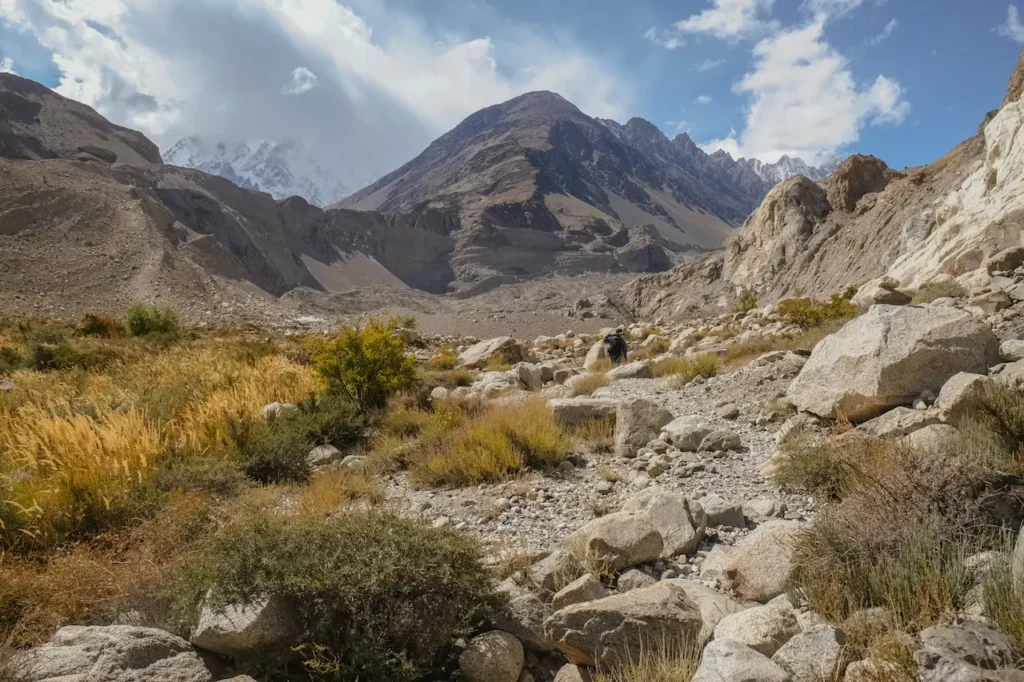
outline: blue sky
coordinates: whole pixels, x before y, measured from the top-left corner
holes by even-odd
[[[849,152],[874,153],[896,168],[930,162],[973,133],[987,111],[998,106],[1024,40],[1019,11],[1004,0],[630,0],[345,0],[0,0],[0,65],[94,106],[114,121],[144,130],[164,148],[191,132],[227,141],[299,137],[326,147],[355,173],[379,174],[412,157],[428,142],[477,109],[534,88],[557,90],[593,116],[648,118],[671,136],[683,130],[705,147],[775,161],[780,153],[796,153],[811,161]]]

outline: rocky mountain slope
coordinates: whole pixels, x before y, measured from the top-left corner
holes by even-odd
[[[722,305],[739,296],[756,294],[769,301],[800,292],[823,295],[888,274],[904,287],[915,288],[934,280],[951,277],[971,279],[987,258],[1023,242],[1021,197],[1024,193],[1024,148],[1017,135],[1024,121],[1020,96],[1024,57],[1000,109],[987,115],[977,134],[931,165],[896,172],[874,157],[853,156],[842,163],[820,184],[799,175],[775,186],[722,253],[680,267],[664,275],[642,278],[628,285],[621,293],[630,307],[637,311],[677,315],[698,307]]]
[[[292,196],[300,196],[313,205],[322,207],[340,201],[366,182],[357,182],[353,171],[343,171],[336,167],[337,161],[320,158],[304,144],[297,142],[278,143],[268,142],[232,145],[211,142],[199,136],[194,135],[182,139],[164,153],[164,160],[167,164],[194,169],[223,177],[241,187],[270,193],[275,199],[282,200]]]

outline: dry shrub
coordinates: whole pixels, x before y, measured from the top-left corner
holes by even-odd
[[[367,473],[360,469],[332,468],[314,476],[307,485],[297,489],[299,515],[309,518],[327,518],[337,513],[351,503],[357,501],[364,501],[372,505],[378,505],[384,501],[384,495]]]
[[[79,331],[82,335],[106,338],[120,338],[124,336],[126,331],[125,325],[122,321],[110,316],[93,314],[85,314]]]
[[[1024,584],[1015,584],[1013,572],[1013,550],[1014,534],[1009,534],[1004,544],[1004,549],[986,575],[983,582],[983,599],[985,615],[991,620],[998,629],[1008,635],[1020,650],[1024,650]]]
[[[455,369],[458,363],[458,355],[452,351],[448,350],[444,350],[433,356],[427,361],[426,366],[432,370],[449,371]]]
[[[796,325],[805,330],[816,328],[831,322],[850,320],[857,315],[857,307],[850,302],[857,291],[856,287],[851,287],[841,293],[833,293],[828,300],[817,300],[809,298],[792,298],[779,301],[777,308],[779,317],[785,322]]]
[[[833,321],[811,329],[806,330],[796,334],[788,334],[761,338],[733,344],[728,347],[723,356],[724,363],[731,366],[742,366],[767,353],[783,350],[788,351],[811,351],[819,341],[837,331],[844,323]]]
[[[720,362],[714,355],[697,355],[687,358],[666,358],[650,365],[655,377],[669,377],[672,384],[676,386],[683,386],[699,376],[710,378],[718,375],[721,370]]]
[[[599,670],[595,676],[595,682],[690,682],[695,675],[700,663],[701,655],[701,645],[693,639],[681,639],[655,643],[647,641],[642,642],[639,650],[628,657],[625,662],[612,666],[606,670]]]
[[[622,480],[622,476],[614,469],[607,465],[600,465],[596,468],[595,472],[598,478],[605,481],[614,483]]]
[[[574,396],[592,395],[598,389],[608,385],[609,381],[605,373],[598,371],[593,371],[577,379],[574,379],[571,386]]]
[[[661,338],[641,346],[633,353],[633,360],[645,360],[653,358],[668,352],[671,342],[667,339]]]
[[[502,372],[510,370],[512,368],[505,356],[499,354],[493,356],[488,359],[485,365],[485,370],[492,372]]]
[[[411,474],[416,481],[430,486],[475,484],[480,482],[501,480],[511,474],[528,469],[545,469],[554,467],[566,457],[569,451],[570,439],[555,423],[543,400],[532,400],[518,405],[496,406],[466,420],[456,415],[450,415],[457,425],[454,429],[441,433],[435,441],[423,444],[413,453],[410,463]]]
[[[575,426],[569,430],[571,438],[588,452],[595,453],[607,453],[612,451],[614,443],[615,417],[607,417],[606,418],[592,419]]]

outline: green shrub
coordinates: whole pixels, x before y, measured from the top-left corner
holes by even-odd
[[[306,634],[304,640],[292,643],[307,673],[315,680],[353,680],[403,682],[444,677],[454,662],[456,640],[471,635],[500,608],[489,573],[483,567],[477,542],[448,529],[435,529],[419,521],[377,512],[355,512],[327,520],[287,520],[265,514],[229,526],[214,538],[195,561],[184,562],[184,570],[172,589],[185,633],[207,592],[214,608],[233,603],[247,603],[272,593],[294,604]],[[292,653],[266,650],[264,664],[270,669]]]
[[[25,359],[14,349],[7,346],[0,346],[0,375],[11,373],[23,367],[25,363]]]
[[[174,339],[181,335],[182,327],[177,314],[171,308],[157,308],[139,303],[131,306],[128,311],[127,324],[129,332],[134,336],[138,337],[156,335],[168,339]]]
[[[117,319],[109,316],[92,314],[85,314],[79,332],[85,336],[91,336],[105,338],[119,338],[124,336],[125,330],[124,323]]]
[[[857,308],[850,301],[856,293],[857,289],[852,287],[841,293],[833,293],[828,300],[822,301],[809,298],[799,298],[785,299],[779,302],[777,309],[779,315],[784,321],[796,325],[805,330],[812,329],[837,320],[847,320],[856,316]]]
[[[911,303],[917,305],[929,303],[940,298],[964,298],[968,292],[964,287],[954,280],[951,281],[927,284],[916,291],[912,299]]]
[[[385,407],[390,396],[412,386],[416,380],[416,370],[414,360],[406,352],[405,344],[396,332],[398,325],[394,319],[386,322],[372,318],[364,327],[345,326],[323,350],[318,358],[317,371],[326,384],[328,393],[344,396],[365,411]]]
[[[48,344],[38,344],[33,347],[29,361],[30,367],[38,371],[77,369],[87,370],[104,368],[120,358],[119,354],[112,349],[96,348],[84,348],[74,343],[65,341],[54,345]]]
[[[749,294],[741,298],[734,307],[734,312],[749,312],[757,308],[759,300],[757,295],[753,294]]]

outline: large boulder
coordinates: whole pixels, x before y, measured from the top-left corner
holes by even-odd
[[[1007,636],[975,621],[968,621],[958,625],[941,625],[928,628],[920,632],[921,648],[914,653],[921,682],[1019,682],[1024,681],[1024,670],[1017,669],[1013,644]]]
[[[626,501],[622,507],[622,511],[643,513],[648,521],[659,534],[663,542],[662,552],[665,557],[693,554],[704,537],[707,525],[707,518],[700,504],[690,500],[680,493],[657,487],[651,487],[643,490]]]
[[[793,682],[817,682],[840,679],[851,660],[844,633],[829,625],[823,624],[812,626],[803,632],[795,635],[773,655],[772,660],[792,675]]]
[[[853,212],[859,201],[867,194],[882,191],[893,178],[902,176],[891,169],[881,160],[875,157],[856,154],[841,162],[825,181],[826,192],[829,203],[835,210]]]
[[[898,290],[899,282],[889,277],[882,277],[870,281],[861,286],[850,302],[859,307],[867,307],[877,304],[900,305],[910,304],[912,297],[904,292]]]
[[[744,610],[721,618],[714,630],[715,640],[732,640],[743,644],[766,656],[770,657],[792,638],[802,631],[792,608],[778,603],[771,603],[766,605]]]
[[[685,591],[671,581],[665,581],[651,586],[568,607],[554,613],[545,623],[545,632],[569,659],[571,663],[606,666],[618,664],[639,655],[642,650],[653,654],[658,647],[695,639],[703,626],[699,609],[686,595]]]
[[[23,682],[212,682],[213,676],[201,658],[188,642],[165,631],[149,628],[116,625],[112,626],[64,626],[44,645],[15,655],[8,664],[14,680]]]
[[[459,657],[459,666],[466,682],[517,682],[524,665],[524,647],[514,635],[498,630],[494,630],[479,635],[470,640],[466,648]]]
[[[593,420],[610,419],[615,419],[619,404],[618,400],[593,398],[568,398],[548,400],[547,405],[555,421],[563,427],[571,427],[580,425]]]
[[[607,372],[606,376],[609,381],[614,381],[626,379],[650,379],[654,378],[653,370],[647,365],[641,362],[636,361],[615,368]]]
[[[512,338],[506,336],[479,342],[471,346],[461,354],[459,360],[465,366],[471,368],[484,368],[492,358],[498,358],[510,365],[530,360],[529,355],[521,343]]]
[[[901,438],[923,428],[940,423],[941,417],[938,410],[917,410],[905,407],[898,407],[860,425],[850,433],[881,439],[892,439]]]
[[[551,608],[556,611],[574,604],[597,600],[608,596],[608,591],[601,582],[593,574],[588,573],[559,590],[553,597],[551,603]]]
[[[971,396],[974,391],[986,385],[991,385],[994,381],[985,375],[966,372],[959,372],[948,379],[943,385],[939,392],[936,404],[946,418],[950,420],[956,420],[968,408]]]
[[[810,358],[789,388],[788,398],[798,409],[829,418],[843,416],[855,422],[868,420],[894,407],[911,404],[923,391],[938,392],[949,377],[959,372],[985,373],[998,359],[998,341],[988,326],[966,311],[950,308],[877,305],[817,344]]]
[[[284,650],[294,644],[300,632],[293,613],[286,601],[279,598],[271,598],[258,601],[248,605],[230,605],[222,609],[214,609],[204,604],[197,624],[190,637],[192,644],[199,648],[228,657],[239,659],[260,655],[268,649]]]
[[[714,426],[708,423],[698,415],[683,415],[673,420],[664,426],[662,430],[662,437],[683,452],[697,452],[704,438],[716,430]]]
[[[637,511],[619,511],[593,520],[574,532],[567,540],[568,545],[579,555],[608,571],[617,571],[660,558],[663,550],[663,539],[646,513]]]
[[[554,643],[544,635],[543,623],[552,613],[551,607],[531,591],[521,586],[510,578],[499,584],[498,592],[507,598],[507,607],[500,612],[494,623],[497,627],[516,636],[528,650],[541,652],[554,650]]]
[[[620,404],[617,411],[614,435],[614,451],[617,457],[631,457],[640,448],[659,436],[661,429],[674,418],[668,410],[645,399],[638,398]]]
[[[538,391],[543,388],[544,378],[544,371],[541,366],[530,363],[520,362],[513,369],[516,373],[520,383],[529,391]]]
[[[741,540],[725,555],[722,566],[725,579],[740,598],[761,603],[765,603],[784,593],[792,564],[792,555],[798,537],[806,525],[797,521],[770,520],[763,523]]]
[[[738,528],[746,528],[744,511],[741,503],[724,499],[717,495],[710,495],[700,499],[699,504],[704,509],[708,526],[728,526]]]
[[[727,615],[739,612],[749,607],[716,590],[710,588],[695,580],[683,579],[671,579],[671,582],[682,588],[690,599],[696,604],[700,612],[703,624],[698,643],[703,644],[710,640],[718,623]]]
[[[792,682],[791,676],[783,669],[762,654],[736,641],[716,639],[705,647],[700,665],[691,682]]]
[[[594,371],[606,366],[610,361],[607,350],[607,347],[602,339],[594,343],[589,350],[584,360],[584,368],[589,371]]]

